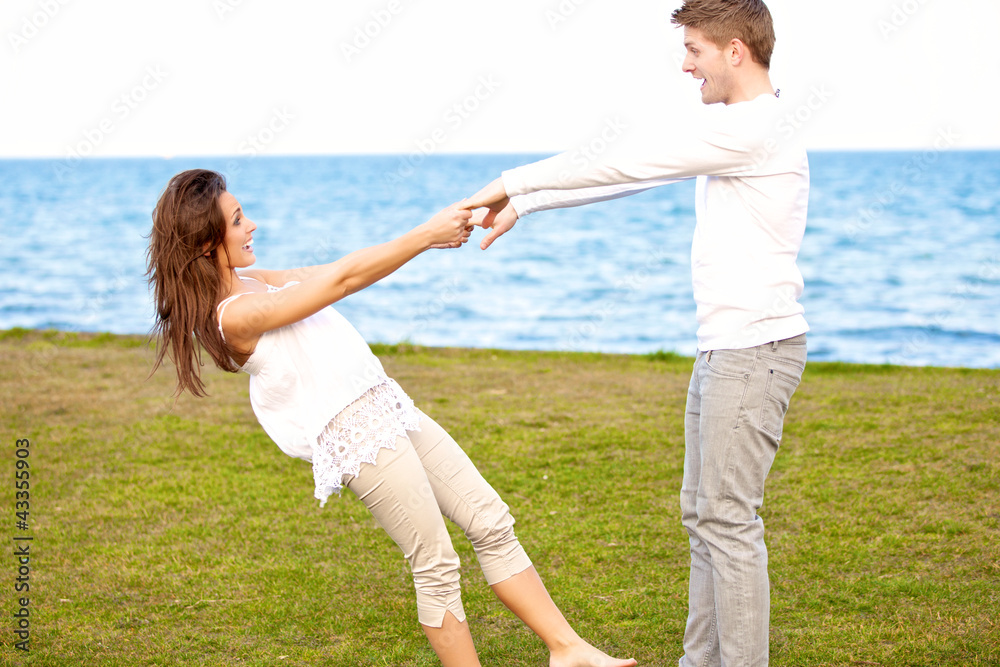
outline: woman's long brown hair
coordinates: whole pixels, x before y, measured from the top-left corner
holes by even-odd
[[[200,374],[202,347],[210,355],[218,367],[231,373],[240,370],[230,357],[231,351],[219,332],[216,307],[220,294],[221,277],[216,254],[227,249],[224,244],[226,222],[217,200],[226,189],[225,177],[213,171],[196,169],[179,173],[170,180],[153,211],[153,224],[147,256],[149,283],[153,291],[156,309],[154,326],[151,334],[157,338],[157,351],[151,375],[168,355],[174,364],[177,375],[176,396],[186,389],[198,397],[207,395]]]

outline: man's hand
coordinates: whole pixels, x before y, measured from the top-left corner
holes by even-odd
[[[519,218],[514,208],[506,198],[487,209],[481,209],[474,212],[471,224],[475,224],[492,231],[483,238],[480,246],[482,250],[486,250],[497,238],[511,229]]]
[[[473,218],[474,223],[492,231],[481,241],[481,249],[485,250],[500,236],[512,228],[518,219],[518,215],[510,203],[501,178],[498,178],[471,197],[464,201],[463,205],[470,209],[486,207],[486,212],[476,211]]]
[[[463,205],[470,209],[474,209],[482,207],[490,207],[491,209],[497,204],[508,199],[508,196],[506,192],[501,178],[497,178],[474,195],[468,199],[464,200]]]

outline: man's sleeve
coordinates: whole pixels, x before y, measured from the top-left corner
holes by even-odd
[[[503,172],[502,177],[507,194],[511,197],[544,190],[583,190],[616,185],[662,183],[672,180],[681,180],[700,176],[736,176],[753,174],[760,166],[762,141],[753,128],[737,128],[730,122],[695,128],[675,128],[659,137],[637,137],[631,146],[624,140],[622,146],[612,146],[601,156],[587,156],[578,151],[569,151],[553,157]]]
[[[667,178],[650,180],[637,183],[632,183],[590,187],[571,190],[541,190],[522,195],[513,196],[510,201],[519,218],[540,211],[578,206],[625,197],[650,189],[684,180]]]

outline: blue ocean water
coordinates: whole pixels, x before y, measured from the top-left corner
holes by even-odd
[[[409,155],[373,156],[47,160],[0,160],[0,329],[18,327],[147,334],[152,324],[152,309],[145,277],[145,252],[153,205],[170,176],[189,167],[219,169],[259,230],[254,233],[258,268],[283,268],[331,261],[357,248],[388,240],[485,184],[505,169],[544,157],[537,155]],[[810,326],[810,359],[1000,369],[1000,152],[811,152],[812,184],[809,225],[798,262],[807,282],[803,300]],[[370,341],[431,345],[641,353],[663,350],[694,354],[696,325],[690,278],[690,246],[694,225],[694,182],[683,182],[624,199],[527,217],[485,253],[474,242],[460,250],[430,250],[384,281],[336,305]]]

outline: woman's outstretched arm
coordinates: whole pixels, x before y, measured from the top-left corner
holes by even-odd
[[[469,238],[471,211],[455,204],[439,212],[428,221],[392,241],[353,252],[329,264],[282,271],[247,270],[241,274],[281,286],[295,280],[299,282],[278,292],[254,293],[233,301],[225,311],[222,326],[235,348],[252,350],[261,334],[303,319],[391,274],[417,255],[432,247],[459,247]]]

